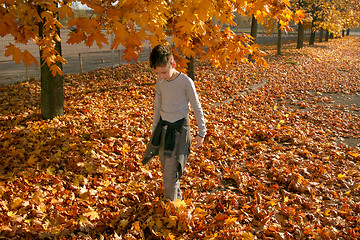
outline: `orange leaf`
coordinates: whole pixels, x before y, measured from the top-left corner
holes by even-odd
[[[355,158],[358,158],[359,157],[359,153],[353,152],[349,152],[349,154]]]
[[[74,16],[73,10],[68,6],[66,5],[62,5],[60,8],[60,19],[62,19],[66,18],[67,15],[69,18],[73,18]]]
[[[125,48],[124,53],[123,59],[129,62],[131,61],[131,59],[137,60],[138,56],[139,56],[139,52],[134,49],[126,49]]]
[[[23,54],[23,59],[26,65],[29,66],[31,65],[32,62],[36,67],[38,67],[38,63],[35,57],[27,50],[25,50]]]
[[[68,44],[80,43],[82,41],[86,39],[86,37],[85,33],[81,30],[78,31],[69,33],[71,34],[69,34],[69,39],[67,41]]]
[[[53,76],[60,75],[62,75],[62,71],[57,65],[53,64],[52,66],[51,64],[50,70]]]
[[[5,56],[8,57],[12,55],[13,59],[13,61],[16,61],[14,62],[18,64],[20,63],[22,59],[22,55],[23,55],[20,49],[14,45],[10,43],[10,45],[6,46]]]
[[[97,32],[95,32],[91,34],[85,42],[87,46],[91,47],[92,46],[94,41],[96,41],[96,42],[100,49],[101,47],[102,49],[103,43],[108,44],[107,39],[104,34],[99,31]]]

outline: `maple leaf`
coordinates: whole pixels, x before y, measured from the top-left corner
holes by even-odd
[[[357,152],[349,152],[349,154],[355,158],[358,158],[359,157],[359,153]]]
[[[74,44],[79,43],[85,40],[86,39],[86,35],[84,31],[80,30],[77,31],[73,32],[72,31],[69,35],[69,39],[67,41],[68,44]]]
[[[83,216],[88,217],[91,221],[100,219],[100,217],[98,213],[96,211],[92,210],[90,211],[89,211],[83,214]]]
[[[14,45],[10,43],[8,46],[6,46],[5,56],[7,57],[12,56],[14,62],[18,64],[21,62],[23,56],[21,55],[23,55],[20,49]]]
[[[53,64],[50,66],[50,70],[53,76],[60,75],[64,74],[63,73],[62,71],[57,65]]]
[[[38,61],[36,59],[28,50],[24,50],[23,55],[23,59],[26,65],[29,66],[31,65],[32,62],[37,68],[38,66]]]
[[[179,212],[181,208],[182,209],[186,207],[186,205],[185,201],[179,200],[181,199],[175,199],[177,200],[173,201],[174,206],[179,209]]]
[[[91,47],[94,41],[96,41],[96,42],[100,49],[101,47],[102,49],[103,43],[108,45],[108,41],[105,35],[99,31],[97,32],[95,32],[88,36],[87,40],[85,42],[87,46]]]
[[[125,49],[124,52],[123,59],[129,62],[131,61],[131,59],[137,60],[138,56],[139,56],[139,52],[137,50],[133,49]]]
[[[74,16],[74,14],[72,8],[67,5],[63,4],[59,9],[60,15],[60,19],[65,19],[67,15],[69,18],[73,18]]]
[[[6,23],[2,22],[0,22],[0,36],[3,37],[8,34],[8,25],[7,27]]]

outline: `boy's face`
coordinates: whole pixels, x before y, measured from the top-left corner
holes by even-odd
[[[159,66],[152,70],[158,75],[159,79],[160,78],[167,81],[171,81],[172,80],[174,75],[176,71],[174,67],[175,63],[173,61],[172,63],[165,66]]]

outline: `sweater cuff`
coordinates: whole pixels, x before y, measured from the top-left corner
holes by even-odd
[[[202,137],[200,138],[205,138],[205,135],[197,134],[197,136]]]

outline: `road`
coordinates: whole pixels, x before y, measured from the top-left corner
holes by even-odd
[[[120,64],[125,64],[129,63],[121,59],[124,49],[122,46],[117,50],[111,50],[109,45],[104,45],[104,47],[100,49],[96,44],[90,48],[83,44],[70,45],[66,43],[69,30],[62,30],[61,35],[63,40],[62,47],[62,56],[69,62],[63,65],[63,72],[66,74],[71,74],[80,73],[80,67],[79,54],[81,54],[82,64],[82,71],[85,72],[101,68],[114,67]],[[9,35],[0,39],[0,46],[4,46],[2,50],[0,50],[0,84],[9,84],[25,80],[33,77],[36,78],[40,78],[40,72],[39,67],[35,67],[33,64],[28,68],[23,64],[17,64],[12,62],[10,58],[4,56],[5,46],[9,42],[13,42]],[[30,43],[25,46],[18,45],[22,50],[26,49],[38,59],[39,59],[39,54],[37,46],[33,43]],[[276,42],[278,37],[258,36],[257,43],[260,44]],[[139,56],[138,61],[147,61],[149,54],[149,45],[145,44],[143,51]],[[296,39],[296,35],[283,35],[282,40]],[[112,40],[111,36],[108,36],[110,44]]]

